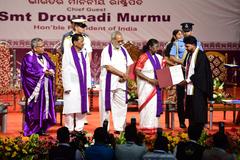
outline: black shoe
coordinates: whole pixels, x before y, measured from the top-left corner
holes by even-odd
[[[49,134],[45,132],[41,132],[43,133],[39,136],[49,136]]]
[[[181,123],[180,126],[180,128],[186,128],[186,125],[183,123]]]
[[[49,136],[49,134],[43,131],[40,131],[36,133],[40,136]]]

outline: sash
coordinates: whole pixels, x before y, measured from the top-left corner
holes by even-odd
[[[153,98],[156,93],[156,88],[154,88],[145,101],[140,107],[139,105],[139,112],[140,112],[144,109],[147,104],[148,102],[149,104],[149,101]]]
[[[74,61],[78,74],[78,76],[80,84],[81,103],[81,109],[82,113],[86,113],[87,111],[87,80],[86,65],[86,61],[84,56],[82,52],[79,53],[81,53],[81,57],[83,66],[83,69],[82,69],[80,64],[78,55],[73,45],[71,48],[71,49]]]
[[[44,78],[45,74],[43,74],[40,78],[37,84],[32,93],[29,97],[27,101],[28,106],[33,99],[34,99],[34,102],[38,102],[37,101],[39,94],[41,86],[42,81]],[[49,59],[47,59],[44,55],[39,55],[33,51],[31,51],[26,54],[29,54],[34,57],[35,55],[38,62],[40,66],[41,65],[43,69],[43,71],[47,70],[49,64],[47,63],[49,63]],[[44,57],[46,58],[45,63],[44,62],[43,56]],[[43,61],[40,60],[40,56],[41,56],[41,57]],[[47,54],[46,52],[45,54]]]
[[[154,69],[154,75],[156,80],[157,78],[156,71],[157,69],[161,69],[161,66],[159,60],[156,55],[155,53],[153,56],[147,51],[146,53]],[[156,86],[157,94],[157,111],[156,116],[159,117],[162,112],[163,112],[161,94],[161,90],[159,86]]]
[[[187,54],[186,48],[183,54],[183,56],[181,60],[184,62],[186,58]]]
[[[179,59],[178,44],[178,42],[176,41],[174,42],[176,46],[176,58]]]
[[[111,109],[111,95],[110,97],[111,89],[111,75],[112,73],[108,71],[107,71],[105,87],[105,111],[110,111]],[[108,46],[108,51],[110,59],[111,61],[112,53],[112,47],[111,42]],[[124,48],[122,47],[121,46],[121,50],[125,57],[127,63],[127,54]],[[127,91],[126,93],[126,103],[127,101]],[[126,84],[127,86],[127,83]]]
[[[193,52],[191,56],[190,55],[187,57],[186,64],[186,71],[185,75],[186,79],[189,79],[190,81],[190,77],[195,74],[194,70],[196,62],[197,56],[199,52],[199,48],[197,47],[194,52]],[[190,84],[187,84],[187,88],[186,91],[187,95],[193,95],[194,89],[194,87],[192,83],[188,83]],[[189,63],[188,61],[189,59]]]
[[[180,59],[179,54],[179,50],[178,41],[177,41],[175,42],[174,42],[176,46],[176,58],[179,59]],[[183,61],[184,61],[187,55],[187,51],[185,50],[181,59]]]

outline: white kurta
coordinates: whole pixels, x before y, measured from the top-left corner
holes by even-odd
[[[105,67],[103,66],[110,65],[115,68],[124,73],[128,72],[126,66],[130,66],[133,62],[126,49],[124,48],[126,52],[127,56],[127,63],[125,57],[121,50],[122,49],[115,49],[112,45],[112,56],[110,60],[110,58],[108,50],[108,46],[106,46],[103,50],[101,56],[101,64],[100,85],[99,101],[100,119],[100,125],[102,125],[105,119],[109,120],[109,114],[111,113],[105,111],[105,95],[106,77],[107,71]],[[114,129],[118,131],[122,131],[125,124],[126,118],[127,109],[127,105],[125,102],[126,82],[120,83],[119,80],[121,78],[113,74],[111,76],[111,108],[113,120]]]
[[[152,98],[141,111],[140,114],[140,128],[143,129],[154,129],[158,127],[159,127],[159,117],[156,117],[157,109],[157,94],[155,94]],[[141,79],[142,78],[137,77],[138,95],[138,103],[140,107],[146,100],[155,88],[156,87],[146,81]],[[154,73],[154,69],[152,65],[150,60],[148,59],[147,54],[143,54],[139,59],[139,60],[137,63],[136,69],[137,69],[141,70],[141,74],[142,73],[146,76],[152,79],[155,79]],[[157,54],[157,56],[159,60],[160,64],[162,61],[162,56]]]
[[[89,38],[90,37],[84,36],[84,45],[82,51],[86,53],[87,53],[88,56],[84,56],[88,58],[88,60],[86,59],[87,66],[89,66],[89,69],[87,73],[88,75],[89,73],[90,77],[87,77],[87,84],[89,84],[91,85],[86,87],[88,88],[91,88],[92,87],[91,84],[91,79],[92,81],[91,77],[90,64],[90,59],[89,61],[90,55],[92,52],[91,42]],[[66,51],[66,53],[71,53],[71,49],[70,48],[72,47],[72,40],[71,36],[69,36],[65,38],[63,43],[64,47],[64,55]],[[88,106],[88,113],[89,111],[89,104]],[[74,32],[73,34],[75,34]],[[70,49],[70,52],[69,50]],[[72,57],[72,54],[71,55]]]
[[[66,48],[64,47],[65,52],[64,52],[62,60],[62,75],[63,85],[64,91],[71,90],[70,94],[65,94],[63,95],[64,103],[63,114],[78,113],[82,113],[81,108],[81,102],[80,83],[79,81],[77,69],[75,65],[71,50],[71,48]],[[91,80],[90,66],[89,59],[85,50],[81,50],[84,54],[86,60],[87,78],[87,88],[91,88],[91,81],[89,81],[89,79]],[[80,53],[78,55],[81,67],[83,70],[82,59]],[[89,109],[89,104],[87,99],[87,105]]]

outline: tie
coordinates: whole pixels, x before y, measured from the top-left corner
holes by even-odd
[[[188,74],[191,61],[192,55],[193,54],[189,54],[186,65],[186,79],[188,76]]]
[[[38,55],[38,57],[39,59],[43,59],[42,55]]]
[[[38,55],[39,60],[43,63],[44,62],[43,57],[42,55]]]

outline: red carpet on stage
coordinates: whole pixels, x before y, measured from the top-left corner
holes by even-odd
[[[8,137],[19,136],[22,132],[22,114],[20,106],[17,104],[15,109],[14,110],[14,106],[10,106],[8,110],[7,119],[7,129],[6,133],[4,133],[0,132],[0,136]],[[221,121],[225,122],[225,129],[229,131],[232,127],[239,128],[240,126],[237,125],[233,123],[233,112],[231,111],[227,111],[226,114],[226,120],[223,119],[223,111],[214,111],[213,114],[213,128],[210,132],[214,132],[218,130],[218,122]],[[94,110],[91,114],[87,116],[88,121],[88,125],[85,125],[84,129],[88,132],[93,133],[94,129],[100,126],[100,120],[99,116],[98,108],[98,97],[94,97],[93,106]],[[160,124],[164,131],[168,132],[171,131],[182,131],[182,130],[179,126],[177,113],[175,113],[174,116],[174,124],[175,128],[173,130],[171,129],[165,128],[165,114],[162,114],[160,118]],[[49,129],[48,132],[51,136],[56,136],[56,130],[60,127],[61,127],[59,123],[60,121],[60,115],[61,114],[57,113],[57,124]],[[137,126],[138,126],[139,118],[139,113],[137,112],[128,111],[127,118],[127,123],[130,123],[130,121],[132,117],[136,117],[137,122]],[[1,96],[1,101],[10,101],[12,105],[13,103],[11,94],[10,96]],[[110,132],[113,132],[112,121],[110,121]],[[240,88],[238,88],[238,93],[237,97],[239,100],[240,96],[240,91],[239,93]],[[18,103],[19,99],[17,96],[17,101]],[[186,124],[188,124],[187,120],[186,119]]]
[[[12,112],[8,113],[7,122],[7,132],[5,133],[1,133],[0,131],[0,136],[6,136],[10,137],[15,136],[19,136],[22,131],[22,113]],[[218,130],[218,124],[217,122],[221,121],[225,122],[225,130],[229,130],[233,127],[239,128],[240,126],[234,125],[232,121],[232,112],[228,111],[226,116],[226,120],[223,120],[223,112],[221,111],[217,111],[215,112],[214,113],[213,124],[213,128],[212,132],[214,132]],[[100,123],[99,118],[99,112],[91,112],[91,115],[88,115],[88,125],[85,125],[84,129],[89,132],[93,134],[94,129],[98,127],[99,127]],[[59,115],[57,115],[58,121],[58,122],[55,126],[50,128],[47,132],[52,136],[56,137],[56,132],[59,127],[61,127],[59,124]],[[130,119],[135,116],[137,120],[137,126],[139,121],[139,116],[138,112],[128,112],[127,118],[127,122],[130,123]],[[165,116],[163,114],[160,119],[160,123],[165,131],[173,131],[170,129],[166,129],[165,126],[165,119],[164,121]],[[174,131],[180,131],[182,130],[179,126],[177,118],[177,114],[175,112],[175,127]],[[111,123],[110,133],[111,132],[113,132],[113,128]]]

